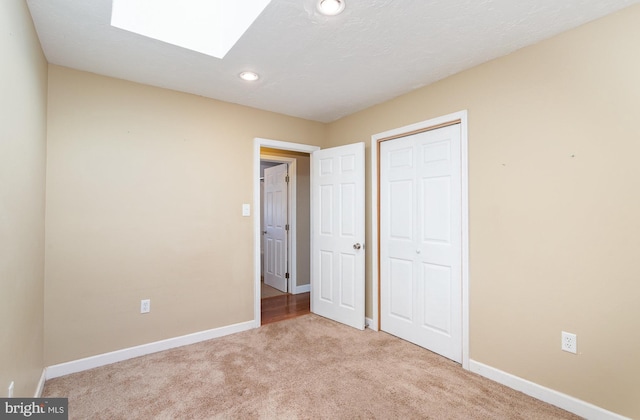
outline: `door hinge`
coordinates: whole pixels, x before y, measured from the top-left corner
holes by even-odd
[[[289,224],[286,224],[285,226],[285,230],[288,231],[289,231],[290,227]]]
[[[285,176],[285,182],[288,183],[290,182],[290,178],[288,174]]]
[[[288,272],[286,273],[285,274],[285,279],[289,279],[289,275],[290,276]]]

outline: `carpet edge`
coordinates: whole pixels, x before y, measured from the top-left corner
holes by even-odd
[[[469,370],[484,377],[494,381],[542,401],[560,408],[585,418],[596,418],[605,420],[631,420],[619,414],[555,390],[527,380],[493,367],[474,360],[469,360]]]
[[[144,344],[84,358],[45,367],[44,374],[46,380],[79,372],[145,355],[188,345],[245,331],[256,328],[255,320],[244,322],[216,328]]]

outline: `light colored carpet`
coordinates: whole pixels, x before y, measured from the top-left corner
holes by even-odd
[[[47,381],[44,390],[45,397],[69,397],[69,419],[360,419],[367,418],[390,419],[572,419],[576,416],[464,370],[458,365],[421,348],[384,333],[367,330],[362,332],[314,315],[307,315],[233,335],[142,357]]]

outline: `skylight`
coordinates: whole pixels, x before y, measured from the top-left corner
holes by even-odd
[[[112,10],[111,25],[115,27],[218,58],[223,58],[271,1],[269,0],[112,0]]]

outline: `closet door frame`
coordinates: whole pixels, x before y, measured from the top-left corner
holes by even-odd
[[[468,171],[468,139],[467,110],[458,112],[379,133],[372,136],[371,141],[371,213],[370,217],[371,223],[371,264],[370,268],[372,275],[373,299],[372,318],[370,322],[370,328],[380,330],[380,241],[379,237],[380,219],[380,170],[380,144],[385,141],[460,123],[461,137],[461,201],[462,245],[462,368],[469,370],[469,250]]]

